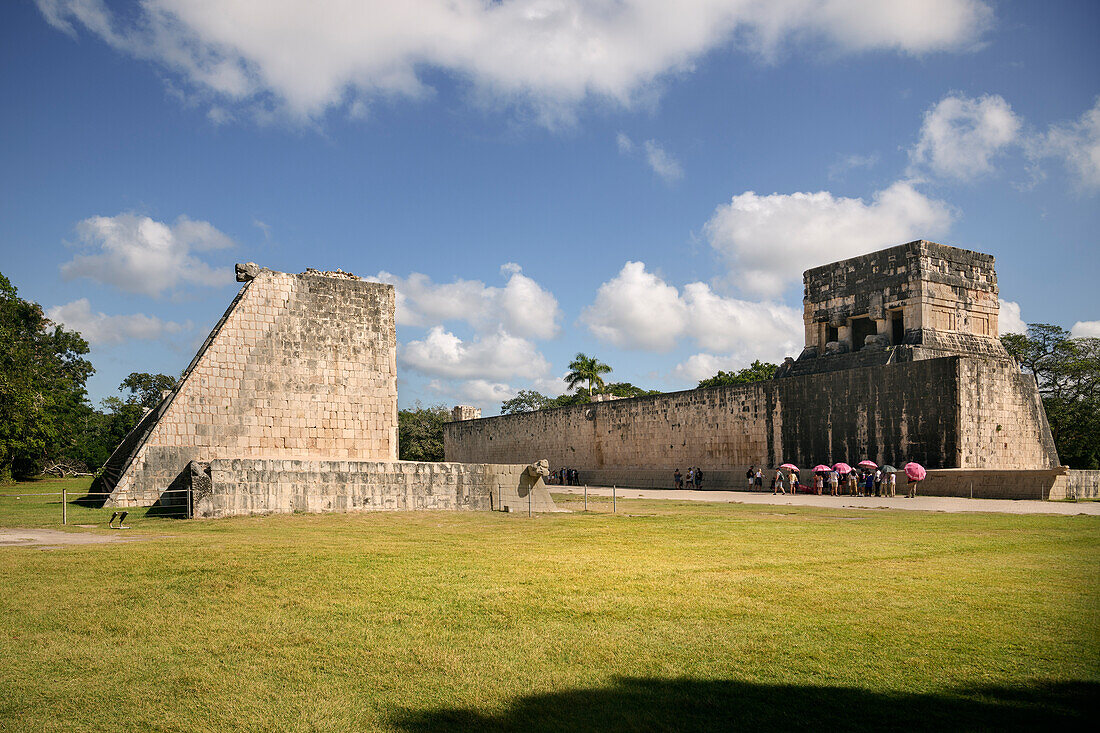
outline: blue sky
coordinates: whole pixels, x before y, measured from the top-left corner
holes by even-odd
[[[577,350],[596,355],[615,368],[611,378],[657,389],[682,389],[717,371],[799,352],[802,269],[921,237],[997,256],[1004,329],[1026,322],[1055,322],[1081,335],[1100,335],[1096,290],[1100,189],[1100,4],[1087,2],[780,0],[770,3],[717,0],[587,2],[561,0],[376,3],[309,3],[41,0],[0,7],[0,270],[53,317],[88,336],[97,373],[88,386],[94,401],[110,395],[129,371],[179,373],[233,296],[232,264],[244,260],[287,272],[339,268],[398,286],[400,403],[478,404],[490,415],[519,388],[558,394],[568,361]]]

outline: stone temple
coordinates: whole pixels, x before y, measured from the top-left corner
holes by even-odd
[[[788,358],[772,380],[745,385],[701,389],[450,423],[445,426],[446,457],[452,461],[512,462],[534,453],[557,466],[577,467],[584,483],[638,487],[669,487],[675,468],[701,467],[708,488],[742,488],[750,465],[770,470],[787,461],[802,467],[866,459],[899,467],[912,460],[932,469],[922,492],[955,495],[1046,498],[1064,490],[1067,470],[1060,464],[1036,386],[998,340],[998,289],[993,256],[921,240],[811,269],[804,273],[805,348],[797,359]]]
[[[347,273],[310,270],[298,275],[271,271],[250,263],[236,267],[242,287],[174,388],[141,421],[109,458],[93,491],[110,493],[108,503],[121,506],[181,503],[188,492],[164,490],[192,488],[195,515],[212,516],[277,511],[424,509],[504,509],[547,511],[554,508],[533,455],[518,466],[398,461],[395,293],[391,285],[365,281]]]

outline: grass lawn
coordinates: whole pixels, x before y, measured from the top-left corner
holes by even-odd
[[[569,730],[882,729],[1086,727],[1100,692],[1100,518],[842,510],[620,499],[614,516],[608,500],[589,500],[597,512],[528,517],[495,513],[375,513],[277,516],[187,521],[131,514],[126,537],[145,541],[55,548],[0,547],[0,730]],[[0,498],[0,527],[59,527],[59,504]],[[69,524],[104,524],[111,513],[71,505]],[[59,481],[0,487],[0,493],[57,489]],[[578,501],[558,495],[559,505],[577,509]],[[68,481],[75,493],[88,482]]]

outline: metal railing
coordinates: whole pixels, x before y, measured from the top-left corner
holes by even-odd
[[[194,498],[192,488],[189,486],[185,488],[173,489],[166,489],[159,494],[156,502],[148,507],[140,507],[148,510],[145,516],[178,516],[182,518],[190,519],[194,517]],[[9,499],[19,499],[35,497],[56,497],[60,499],[62,525],[68,525],[68,507],[71,502],[79,502],[96,497],[104,497],[104,503],[96,508],[107,510],[106,499],[112,492],[97,492],[85,491],[71,492],[65,487],[58,491],[42,492],[0,493],[0,500]],[[165,495],[183,495],[182,502],[164,502]],[[113,510],[119,507],[108,507]]]

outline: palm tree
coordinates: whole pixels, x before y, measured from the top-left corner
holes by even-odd
[[[569,365],[570,372],[564,377],[570,389],[576,389],[577,385],[584,382],[588,382],[590,394],[595,394],[605,386],[601,374],[612,372],[611,367],[601,362],[596,357],[589,357],[583,353],[577,353],[574,359]]]

